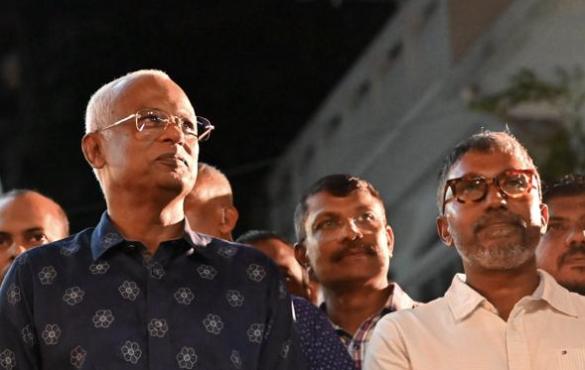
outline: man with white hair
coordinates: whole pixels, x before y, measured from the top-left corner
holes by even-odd
[[[207,120],[197,116],[185,92],[162,71],[144,70],[131,73],[107,84],[98,90],[89,101],[86,118],[86,133],[82,141],[83,154],[97,175],[107,203],[107,210],[95,228],[85,230],[65,240],[36,248],[20,256],[8,275],[0,293],[0,369],[76,369],[305,369],[294,330],[289,297],[277,267],[260,252],[192,231],[184,216],[184,200],[196,181],[199,142],[208,136],[213,127]]]

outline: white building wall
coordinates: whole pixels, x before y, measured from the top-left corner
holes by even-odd
[[[390,222],[396,237],[394,256],[391,265],[392,277],[417,299],[428,299],[442,294],[459,264],[457,254],[442,245],[436,236],[435,221],[437,214],[435,199],[437,173],[442,159],[457,142],[484,127],[499,130],[504,126],[492,118],[472,113],[461,98],[461,92],[471,85],[479,86],[482,91],[493,91],[503,88],[510,77],[522,67],[529,67],[547,77],[558,66],[582,65],[585,60],[585,2],[578,0],[515,0],[457,61],[453,61],[449,20],[449,6],[453,6],[453,1],[410,0],[378,36],[330,95],[289,148],[268,180],[267,187],[271,198],[270,227],[293,235],[292,215],[295,204],[303,190],[322,176],[333,173],[351,173],[367,179],[380,191],[385,200]],[[469,0],[477,3],[477,12],[482,11],[485,1]]]

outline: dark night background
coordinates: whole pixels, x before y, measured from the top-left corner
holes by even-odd
[[[250,228],[262,227],[263,181],[271,166],[323,100],[398,7],[391,0],[315,1],[274,0],[232,1],[161,1],[157,3],[140,1],[11,1],[4,1],[0,18],[0,177],[4,191],[14,188],[34,188],[52,197],[64,206],[72,221],[72,233],[96,224],[105,205],[98,185],[80,150],[80,140],[84,131],[84,110],[90,95],[103,84],[130,71],[143,68],[163,69],[185,90],[199,114],[210,119],[217,127],[210,141],[202,143],[200,160],[217,166],[228,175],[234,188],[236,205],[241,213],[236,235]]]

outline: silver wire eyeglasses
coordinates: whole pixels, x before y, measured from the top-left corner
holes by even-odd
[[[187,138],[195,138],[199,141],[205,141],[210,138],[211,131],[215,128],[208,119],[198,116],[196,124],[189,120],[183,117],[169,114],[159,109],[146,108],[140,109],[134,113],[112,124],[94,131],[96,133],[101,132],[126,122],[134,118],[136,128],[138,132],[149,135],[153,135],[158,134],[166,130],[172,121],[176,124]]]

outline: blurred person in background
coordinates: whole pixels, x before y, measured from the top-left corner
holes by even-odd
[[[215,167],[205,163],[199,163],[197,179],[194,188],[186,197],[184,206],[185,214],[192,229],[202,233],[214,236],[225,240],[232,241],[232,232],[236,225],[239,216],[238,212],[233,203],[233,195],[231,185],[228,179],[220,170]]]
[[[546,232],[541,239],[536,252],[537,266],[551,274],[560,284],[569,290],[585,296],[585,175],[571,174],[563,177],[557,181],[544,187],[543,192],[543,202],[547,204],[549,212],[549,221]]]
[[[21,189],[16,189],[0,195],[0,284],[15,258],[25,251],[34,247],[65,238],[69,235],[69,222],[66,214],[60,205],[51,199],[33,190]]]

